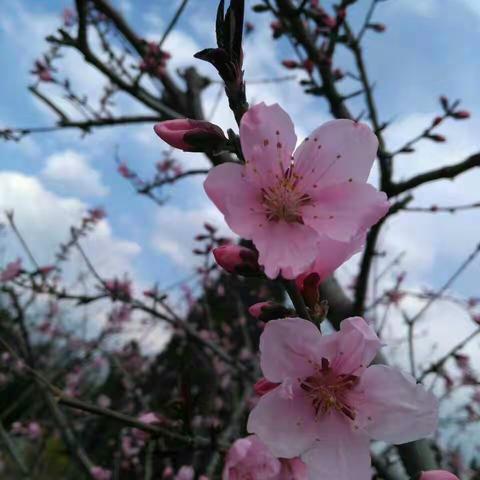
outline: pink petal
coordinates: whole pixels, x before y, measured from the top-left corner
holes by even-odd
[[[314,418],[314,412],[311,403],[307,400],[298,386],[294,390],[293,398],[289,399],[282,396],[280,387],[273,390],[262,397],[250,414],[247,425],[247,430],[251,433],[255,433],[269,448],[276,457],[293,458],[306,450],[313,444],[318,428],[318,424]]]
[[[209,197],[224,215],[227,223],[234,232],[248,239],[252,238],[253,231],[258,230],[260,223],[265,221],[265,217],[263,213],[256,213],[259,208],[259,190],[244,179],[244,167],[240,165],[232,163],[225,163],[211,169],[204,183],[204,187],[206,192]]]
[[[258,437],[254,435],[236,440],[231,447],[227,455],[223,472],[222,480],[241,480],[244,476],[253,475],[260,480],[275,479],[280,472],[281,466],[280,461],[274,457],[265,444],[262,443]]]
[[[302,288],[304,278],[314,272],[318,274],[321,282],[328,278],[331,274],[353,255],[361,251],[365,242],[366,233],[361,233],[348,242],[340,242],[332,239],[324,235],[320,235],[317,242],[317,255],[314,263],[308,271],[298,277],[296,281],[300,288]]]
[[[372,476],[369,443],[368,437],[359,431],[353,430],[351,424],[333,412],[322,420],[322,428],[318,434],[313,448],[301,455],[302,460],[306,463],[309,480],[371,480]]]
[[[343,119],[327,122],[313,132],[298,148],[295,152],[295,168],[298,174],[304,177],[304,184],[309,187],[318,181],[323,189],[327,186],[346,182],[352,179],[358,182],[366,182],[378,149],[378,141],[376,137],[367,125],[349,120]]]
[[[282,174],[288,168],[296,142],[296,137],[293,124],[288,114],[277,104],[268,106],[263,102],[250,108],[242,117],[240,128],[240,136],[242,151],[246,161],[246,173],[248,178],[259,186],[269,185],[276,174]]]
[[[359,397],[356,402],[358,410],[358,425],[364,429],[373,438],[395,444],[399,444],[416,440],[427,436],[433,433],[437,427],[438,407],[438,402],[434,395],[419,384],[410,376],[398,370],[382,365],[375,365],[368,368],[361,377],[357,390]]]
[[[259,261],[260,265],[264,266],[265,274],[270,278],[275,278],[281,273],[284,278],[294,278],[308,270],[315,258],[316,248],[316,244],[318,236],[314,230],[307,226],[298,223],[292,224],[281,221],[277,222],[272,222],[262,221],[253,226],[251,230],[251,237],[259,253]]]
[[[236,194],[231,189],[241,189],[243,182],[242,174],[244,169],[243,166],[232,162],[228,162],[219,165],[211,169],[207,177],[204,182],[204,188],[208,196],[222,213],[226,214],[226,200],[229,195]]]
[[[338,373],[353,374],[359,374],[369,365],[376,355],[382,344],[374,331],[366,322],[362,317],[352,317],[341,321],[340,330],[336,336],[337,352],[337,357],[333,366]]]
[[[348,242],[360,233],[365,231],[380,220],[388,211],[389,205],[385,193],[377,191],[372,185],[355,182],[347,182],[322,189],[313,197],[314,203],[304,207],[302,215],[304,223],[315,229],[318,233],[326,235],[335,240]]]
[[[266,324],[260,338],[260,362],[262,371],[267,380],[271,382],[279,383],[288,378],[306,377],[312,374],[313,370],[311,362],[317,351],[321,350],[326,337],[322,337],[320,332],[314,324],[301,318],[286,318],[279,320],[272,320]]]

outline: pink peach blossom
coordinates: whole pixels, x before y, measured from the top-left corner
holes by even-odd
[[[93,466],[90,471],[90,472],[92,476],[95,480],[110,480],[112,475],[110,470],[107,470],[99,466]]]
[[[192,466],[182,466],[178,471],[174,478],[174,480],[193,480],[194,476],[195,476],[195,472]]]
[[[458,477],[451,473],[447,471],[441,470],[433,470],[429,471],[423,471],[419,479],[420,480],[459,480]]]
[[[382,344],[372,329],[361,317],[352,317],[343,321],[339,332],[323,337],[315,324],[299,318],[289,318],[269,321],[260,338],[261,367],[266,380],[281,384],[261,397],[249,417],[247,429],[258,436],[277,457],[291,458],[299,456],[308,466],[309,479],[336,480],[351,480],[354,471],[356,480],[371,480],[369,445],[370,438],[398,444],[416,440],[432,433],[436,429],[438,407],[436,398],[413,379],[397,370],[383,365],[369,366]]]
[[[306,480],[306,467],[300,459],[281,459],[274,457],[268,447],[255,435],[250,436],[236,440],[231,447],[227,455],[222,476],[222,480],[240,480],[244,479],[255,480]]]
[[[319,283],[321,283],[334,273],[334,271],[352,256],[362,250],[366,239],[366,232],[362,232],[347,242],[342,242],[334,240],[324,235],[320,236],[317,245],[317,249],[315,261],[309,269],[301,275],[296,278],[297,285],[301,291],[305,278],[312,273],[317,273],[319,277]]]
[[[204,184],[207,194],[223,214],[230,228],[240,236],[252,240],[259,252],[259,261],[268,277],[273,278],[280,274],[286,278],[294,278],[311,268],[320,251],[325,258],[335,258],[333,269],[358,249],[356,239],[387,213],[389,206],[386,195],[366,183],[378,146],[377,138],[366,125],[349,120],[333,120],[319,127],[294,151],[297,139],[291,119],[277,104],[269,106],[261,103],[251,108],[243,117],[240,126],[240,138],[245,164],[224,163],[211,170]],[[347,247],[347,252],[338,253],[338,249]],[[330,264],[326,271],[332,270]]]
[[[7,282],[13,280],[21,274],[22,268],[22,262],[20,258],[14,261],[7,264],[5,269],[0,273],[0,282]]]

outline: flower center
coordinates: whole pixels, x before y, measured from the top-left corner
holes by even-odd
[[[357,385],[359,379],[357,376],[348,374],[336,374],[331,368],[328,359],[322,358],[322,365],[317,367],[317,372],[313,375],[302,380],[300,384],[301,388],[305,391],[313,406],[316,416],[325,414],[332,409],[343,414],[354,421],[356,415],[355,410],[348,404],[348,393],[353,387]]]
[[[277,177],[277,182],[274,186],[262,189],[262,201],[268,221],[278,221],[283,220],[289,223],[303,223],[301,212],[301,208],[311,202],[310,196],[302,192],[298,187],[299,176],[293,172],[293,166],[286,170],[282,177]]]

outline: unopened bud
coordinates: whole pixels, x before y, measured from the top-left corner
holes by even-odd
[[[319,301],[319,292],[318,288],[320,283],[320,277],[318,273],[312,272],[305,277],[302,282],[300,286],[301,293],[304,299],[306,305],[311,308],[314,308]]]
[[[264,395],[275,388],[281,384],[268,381],[266,378],[262,377],[261,379],[257,381],[254,385],[254,389],[255,393],[259,396],[263,396]]]
[[[265,322],[274,319],[282,318],[291,314],[290,310],[281,305],[271,301],[266,301],[257,303],[249,307],[248,311],[253,317],[261,321]]]
[[[369,25],[368,23],[368,28],[369,28],[378,33],[382,33],[386,30],[386,26],[384,24],[380,23],[370,23]]]
[[[434,118],[432,122],[432,126],[436,126],[440,124],[443,120],[443,117],[438,116]]]
[[[430,134],[426,137],[433,141],[439,143],[447,142],[446,141],[446,137],[442,135],[438,134]]]
[[[293,60],[283,60],[282,63],[283,66],[288,69],[294,69],[299,67],[299,63]]]
[[[470,118],[471,115],[469,111],[464,110],[460,110],[460,111],[455,112],[452,114],[453,118],[458,119],[466,119]]]
[[[154,125],[154,131],[160,138],[173,147],[186,151],[195,152],[202,152],[215,150],[226,144],[227,140],[221,128],[216,125],[206,121],[187,119],[177,119],[165,121]]]
[[[228,272],[246,276],[256,276],[261,274],[262,272],[258,263],[258,253],[251,249],[239,245],[229,244],[227,245],[223,245],[214,249],[213,254],[218,265],[219,265]]]

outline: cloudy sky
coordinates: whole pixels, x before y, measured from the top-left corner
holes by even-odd
[[[76,223],[87,208],[100,205],[106,209],[108,218],[88,241],[86,248],[105,277],[128,271],[138,284],[158,283],[165,287],[192,274],[192,238],[206,220],[228,232],[219,215],[203,195],[200,178],[188,180],[168,191],[169,201],[162,208],[134,194],[130,186],[116,171],[115,152],[133,169],[146,176],[152,175],[155,163],[166,148],[153,134],[151,125],[102,129],[84,139],[74,130],[27,137],[20,143],[0,143],[0,209],[15,208],[18,223],[40,263],[49,263],[58,242],[67,238],[69,225]],[[439,111],[438,95],[461,98],[463,107],[472,112],[472,120],[445,124],[438,130],[448,138],[447,144],[423,143],[415,154],[397,158],[396,178],[405,178],[417,172],[462,160],[480,149],[480,97],[479,93],[480,61],[470,47],[477,44],[480,33],[480,3],[476,0],[387,0],[378,7],[375,20],[387,24],[385,34],[368,33],[365,40],[370,76],[374,81],[381,119],[393,122],[386,132],[390,148],[394,149],[423,129]],[[62,9],[71,5],[67,0],[3,0],[0,7],[0,65],[4,73],[1,77],[0,125],[24,127],[50,125],[55,120],[48,110],[29,95],[27,87],[31,82],[30,70],[34,61],[46,48],[44,37],[60,26]],[[384,233],[380,243],[389,253],[388,260],[405,250],[402,267],[408,270],[408,285],[412,288],[440,286],[480,240],[480,210],[467,213],[430,215],[407,213],[394,219]],[[213,23],[216,0],[191,0],[176,30],[169,37],[164,47],[172,53],[171,66],[178,67],[194,64],[206,74],[215,75],[208,65],[192,59],[193,52],[213,45]],[[303,95],[296,81],[277,84],[248,84],[249,101],[279,102],[293,117],[300,139],[329,117],[325,103],[320,99]],[[249,12],[246,18],[256,24],[256,30],[245,43],[246,79],[251,81],[286,74],[279,61],[295,57],[287,44],[271,41],[268,15]],[[178,2],[170,0],[114,0],[116,4],[138,32],[150,39],[159,39]],[[451,182],[439,182],[417,190],[414,204],[419,206],[459,204],[479,201],[480,172],[474,171]],[[101,77],[72,53],[68,53],[58,64],[60,77],[68,76],[77,91],[98,99]],[[459,308],[440,301],[429,317],[435,322],[436,340],[447,337],[452,341],[471,330],[473,325]],[[478,287],[479,264],[477,260],[454,286],[454,292],[467,297],[480,295]],[[223,100],[212,119],[225,129],[235,124]],[[200,154],[177,155],[187,168],[208,165]],[[16,246],[7,238],[3,240],[2,263],[17,256]],[[353,23],[358,24],[370,2],[360,0],[353,10]],[[218,92],[219,85],[213,85],[206,91],[206,111],[210,111]],[[118,106],[119,111],[133,113],[142,111],[123,97]],[[337,66],[348,68],[352,59],[340,53]],[[353,262],[342,270],[344,278],[355,271]],[[411,299],[404,307],[412,311],[420,306]],[[351,107],[359,113],[361,106],[356,101]]]

